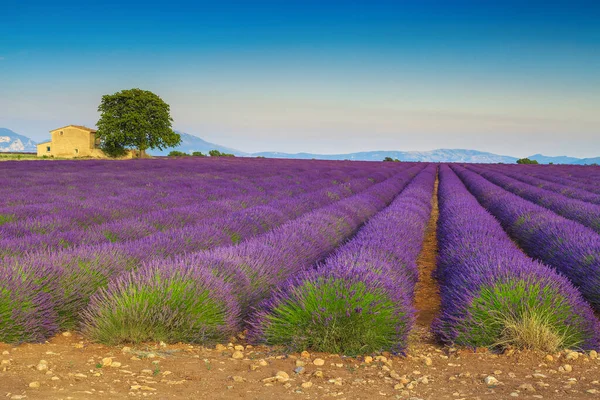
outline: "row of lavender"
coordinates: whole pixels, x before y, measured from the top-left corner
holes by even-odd
[[[171,166],[161,162],[133,164],[128,176],[116,169],[121,163],[110,164],[91,161],[75,171],[47,171],[44,179],[55,183],[44,185],[44,192],[49,198],[35,204],[22,204],[22,200],[37,198],[39,188],[25,165],[23,176],[2,187],[3,200],[0,206],[0,257],[17,254],[34,249],[71,247],[77,245],[127,241],[174,230],[197,223],[210,216],[222,215],[254,206],[264,205],[275,200],[284,200],[321,189],[323,196],[336,196],[338,191],[349,185],[364,185],[370,183],[367,178],[377,181],[389,176],[391,168],[376,169],[371,166],[345,166],[343,171],[335,164],[318,165],[313,170],[284,163],[281,168],[263,161],[261,166],[254,160],[212,172],[203,160],[194,163],[177,160]],[[264,171],[264,177],[256,176],[257,169]],[[11,169],[7,168],[5,180],[11,177]],[[143,166],[152,166],[150,176]],[[97,171],[104,166],[108,171]],[[29,166],[41,163],[23,163]],[[21,188],[13,187],[21,183]]]
[[[505,230],[529,256],[539,260],[552,267],[575,284],[586,299],[596,310],[600,310],[600,235],[593,230],[573,220],[561,216],[549,209],[536,204],[506,190],[480,175],[463,167],[453,165],[453,168],[480,203],[497,218]]]
[[[106,289],[102,289],[92,298],[84,316],[83,330],[86,335],[100,341],[110,343],[151,340],[203,342],[224,338],[240,329],[250,310],[270,295],[273,290],[291,277],[309,269],[355,233],[357,229],[376,213],[390,203],[397,193],[402,190],[424,166],[416,166],[368,189],[362,193],[355,195],[278,227],[272,231],[238,245],[192,254],[181,258],[150,263],[111,282]]]
[[[482,207],[452,170],[447,166],[442,166],[440,173],[440,217],[438,225],[439,255],[436,277],[440,283],[442,304],[441,314],[434,324],[434,332],[445,342],[475,347],[528,347],[548,351],[566,348],[596,349],[600,344],[600,326],[591,309],[574,286],[564,277],[549,267],[526,256],[511,240],[496,220]],[[487,206],[492,203],[514,209],[519,209],[517,197],[496,186],[497,191],[483,183],[484,179],[463,168],[453,167],[461,176],[470,190]]]
[[[0,314],[3,324],[2,340],[38,340],[49,335],[59,326],[66,328],[75,326],[89,298],[98,288],[106,285],[108,281],[139,265],[143,262],[150,262],[165,254],[161,241],[149,241],[145,247],[135,242],[126,243],[121,246],[108,245],[100,246],[84,246],[59,252],[38,252],[19,257],[4,260],[3,277],[5,298],[1,300]],[[220,219],[220,228],[228,228],[227,222],[236,223],[245,222],[255,228],[240,233],[239,238],[244,239],[268,230],[313,209],[320,207],[352,194],[352,188],[346,188],[338,194],[318,197],[324,201],[310,201],[309,197],[300,198],[300,203],[289,211],[297,211],[281,218],[274,218],[272,213],[257,213],[257,209],[246,209],[247,214],[230,215],[228,220]],[[177,254],[174,250],[182,248],[195,250],[232,243],[229,239],[204,226],[205,229],[189,230],[190,236],[195,240],[194,244],[199,244],[197,236],[204,240],[203,246],[185,246],[185,241],[180,237],[170,237],[171,243],[169,257]],[[23,296],[29,296],[29,300],[25,302],[28,309],[19,309],[14,305],[23,303]],[[386,170],[388,176],[393,170],[397,172],[412,167],[407,165]],[[15,321],[32,321],[8,324]],[[278,213],[281,217],[281,211],[274,209]],[[361,190],[367,188],[363,184]],[[13,317],[9,318],[11,312]]]
[[[485,169],[478,166],[469,166],[468,169],[476,172],[491,182],[523,198],[540,205],[564,217],[578,222],[600,233],[600,205],[573,198],[520,181],[495,170]],[[588,192],[582,191],[583,195]],[[577,188],[572,190],[578,192]]]
[[[78,321],[78,312],[84,308],[92,294],[100,287],[106,286],[108,280],[129,270],[135,269],[145,263],[187,253],[232,244],[231,233],[234,231],[238,242],[274,228],[307,212],[318,209],[350,195],[352,191],[345,188],[338,193],[328,189],[328,196],[309,194],[292,199],[288,203],[292,208],[281,202],[275,202],[273,207],[254,207],[222,217],[216,217],[198,225],[186,227],[168,234],[153,235],[143,239],[124,243],[94,246],[82,246],[72,249],[37,252],[3,260],[4,266],[18,272],[22,276],[30,277],[53,276],[58,274],[59,278],[54,279],[64,294],[60,302],[64,309],[59,315],[60,326],[64,329],[74,328]],[[413,167],[409,164],[396,168],[397,172],[404,170],[417,170],[423,167]],[[366,189],[364,185],[358,185],[357,194]]]

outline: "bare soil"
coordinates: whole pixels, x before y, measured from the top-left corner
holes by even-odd
[[[455,349],[436,344],[427,328],[439,310],[438,287],[430,275],[435,267],[436,250],[437,195],[433,197],[434,208],[422,252],[419,258],[420,280],[416,290],[417,324],[411,335],[407,353],[401,356],[384,353],[370,357],[350,358],[329,354],[286,354],[278,348],[247,346],[242,338],[232,338],[232,342],[212,348],[183,344],[166,346],[154,343],[131,347],[111,347],[89,342],[75,333],[62,334],[43,344],[0,345],[0,395],[10,399],[119,399],[148,397],[158,399],[354,399],[390,398],[399,399],[507,399],[516,398],[535,399],[600,399],[600,361],[595,354],[564,353],[550,354],[510,350],[500,355],[481,350]]]

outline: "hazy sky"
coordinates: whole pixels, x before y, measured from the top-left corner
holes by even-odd
[[[0,125],[40,141],[48,139],[48,130],[72,123],[93,126],[98,118],[97,108],[102,95],[135,86],[155,92],[170,104],[175,128],[217,143],[247,151],[268,151],[338,153],[370,150],[428,150],[438,148],[468,148],[518,156],[541,152],[549,155],[600,156],[600,2],[596,1],[375,1],[259,1],[168,2],[62,1],[3,0],[0,9]]]

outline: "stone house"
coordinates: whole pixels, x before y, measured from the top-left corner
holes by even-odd
[[[43,157],[41,156],[68,158],[83,157],[102,158],[106,158],[106,156],[99,147],[101,142],[95,136],[96,130],[84,126],[72,125],[50,130],[51,140],[37,145],[37,157]]]

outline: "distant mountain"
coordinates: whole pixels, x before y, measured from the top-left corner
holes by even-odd
[[[4,128],[0,128],[0,152],[37,152],[36,144],[33,140],[27,137],[18,134],[8,129]]]
[[[554,164],[574,164],[576,165],[593,164],[595,163],[600,164],[600,157],[579,159],[579,158],[564,156],[545,156],[541,154],[536,154],[527,158],[538,161],[538,163],[543,164],[548,164],[551,162]]]
[[[197,151],[207,154],[209,150],[217,150],[221,152],[230,153],[239,156],[245,156],[249,154],[233,149],[208,142],[196,136],[182,132],[175,131],[180,134],[182,141],[179,146],[160,151],[158,150],[152,150],[147,153],[154,155],[166,155],[170,152],[175,150],[187,153],[191,153]]]
[[[373,151],[342,154],[328,154],[267,152],[249,153],[208,142],[192,134],[177,131],[181,136],[182,142],[179,146],[160,151],[156,150],[148,151],[152,155],[166,155],[171,151],[175,150],[191,154],[194,150],[207,154],[211,149],[240,156],[275,158],[315,159],[332,160],[381,161],[388,157],[402,161],[441,162],[481,163],[499,163],[514,164],[518,158],[474,150],[462,149],[439,149],[428,151]],[[36,152],[36,143],[31,139],[4,128],[0,128],[0,152]],[[555,164],[574,164],[578,165],[600,163],[600,157],[582,159],[568,156],[545,156],[540,153],[527,157],[542,164],[547,164],[551,162]]]
[[[342,160],[380,161],[387,157],[404,161],[443,162],[487,163],[515,163],[518,158],[473,150],[461,149],[438,149],[429,151],[375,151],[327,155],[304,153],[291,154],[287,153],[269,152],[254,153],[253,156],[261,156],[269,158],[288,158],[311,159]]]

